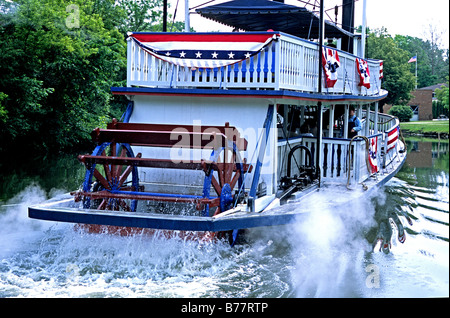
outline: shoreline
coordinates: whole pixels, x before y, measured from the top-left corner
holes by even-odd
[[[437,132],[428,132],[414,131],[405,129],[401,129],[401,131],[404,137],[412,137],[410,136],[419,137],[433,138],[440,139],[449,139],[449,133]]]
[[[406,122],[400,123],[400,128],[404,136],[410,136],[430,138],[443,139],[449,139],[449,120],[442,121],[444,120],[430,120],[428,121],[422,121]]]

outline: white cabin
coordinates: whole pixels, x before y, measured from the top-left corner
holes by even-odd
[[[317,43],[307,41],[281,32],[246,32],[242,33],[218,33],[218,37],[231,36],[236,42],[249,35],[267,34],[272,40],[255,54],[248,58],[230,65],[208,68],[189,65],[184,66],[171,60],[164,60],[154,51],[135,38],[144,38],[150,43],[153,35],[158,39],[162,34],[142,33],[130,34],[128,45],[127,87],[112,88],[113,93],[125,95],[135,104],[128,122],[140,123],[203,126],[222,126],[227,123],[236,128],[248,143],[248,148],[239,155],[256,168],[258,158],[262,163],[258,186],[263,196],[274,198],[279,190],[280,179],[288,174],[292,176],[298,174],[298,166],[314,165],[320,176],[319,186],[325,183],[353,184],[361,183],[372,174],[367,164],[366,140],[360,139],[354,140],[351,147],[347,132],[349,106],[354,106],[363,128],[358,134],[377,141],[376,156],[380,170],[384,166],[387,132],[398,126],[398,121],[391,116],[378,113],[378,101],[386,96],[387,92],[381,89],[382,61],[366,59],[370,75],[369,89],[361,85],[357,65],[357,56],[336,49],[340,62],[334,87],[328,89],[325,79],[322,84],[322,93],[318,94],[319,48]],[[204,174],[197,171],[170,169],[140,168],[139,177],[140,183],[158,191],[178,192],[181,188],[186,193],[199,193],[203,185]],[[211,156],[211,149],[152,148],[135,146],[135,153],[140,152],[145,157],[187,161],[206,159]],[[312,155],[312,163],[307,162],[305,151],[299,150],[294,157],[289,174],[287,170],[287,153],[298,144],[308,147]],[[207,34],[189,33],[167,33],[165,41],[184,42]],[[320,132],[305,134],[300,129],[309,118],[318,121],[317,116],[322,116]],[[242,191],[251,191],[254,169],[245,178],[245,187]],[[265,137],[264,123],[268,121],[270,125],[266,148],[261,152]],[[269,107],[276,109],[272,113],[268,112]],[[319,101],[322,112],[317,111]]]

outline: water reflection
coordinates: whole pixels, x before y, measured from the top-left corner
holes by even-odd
[[[373,200],[376,207],[375,218],[379,226],[371,230],[366,238],[373,242],[374,249],[389,253],[394,242],[404,243],[407,237],[420,235],[449,242],[448,227],[449,211],[448,207],[449,199],[449,141],[406,139],[408,152],[406,161],[400,172],[384,188],[384,197]]]
[[[446,170],[448,174],[449,164],[449,144],[448,140],[444,141],[423,141],[415,139],[407,139],[407,144],[408,154],[406,162],[406,167],[419,168],[434,168]]]

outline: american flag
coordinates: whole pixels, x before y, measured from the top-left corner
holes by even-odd
[[[363,86],[367,88],[368,90],[370,87],[370,74],[368,64],[366,60],[358,58],[356,58],[356,67],[360,78],[360,82],[358,86]]]
[[[369,138],[369,144],[370,142],[369,149],[369,155],[368,153],[369,159],[369,163],[371,168],[371,172],[374,173],[378,172],[377,157],[377,137],[372,137],[374,138]]]
[[[200,68],[210,68],[221,67],[233,64],[249,58],[257,54],[279,36],[279,33],[271,32],[244,33],[235,32],[231,33],[217,33],[213,34],[197,33],[133,33],[129,34],[130,38],[134,41],[142,48],[149,53],[160,59],[180,66]]]
[[[396,126],[395,128],[388,132],[387,147],[387,151],[389,151],[394,148],[397,144],[398,139],[399,135],[399,130],[400,130],[399,126]]]
[[[416,62],[417,60],[417,56],[415,56],[411,58],[408,62],[409,63]]]
[[[337,69],[340,67],[340,62],[339,57],[337,51],[329,48],[323,48],[322,57],[322,63],[325,75],[327,87],[329,88],[334,87],[338,77]]]

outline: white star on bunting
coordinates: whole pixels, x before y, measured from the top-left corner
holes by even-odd
[[[194,53],[196,54],[196,58],[201,58],[202,53],[200,52],[196,52],[198,53]]]
[[[217,58],[218,54],[219,53],[214,52],[213,54],[212,52],[212,58]]]
[[[229,59],[233,59],[235,54],[234,55],[231,51],[228,55],[229,57]]]

